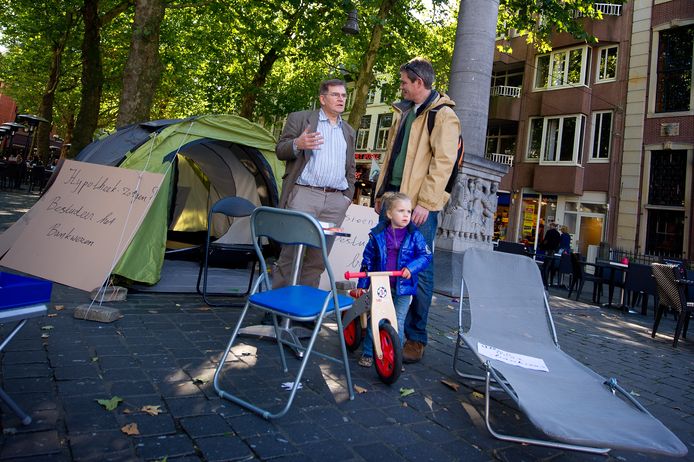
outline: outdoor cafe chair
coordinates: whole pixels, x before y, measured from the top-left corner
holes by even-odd
[[[571,256],[572,275],[571,282],[569,289],[568,298],[570,298],[573,291],[576,290],[576,300],[578,301],[582,292],[585,282],[591,282],[593,286],[592,297],[591,299],[593,303],[599,303],[602,295],[602,279],[601,274],[597,267],[590,263],[582,261],[580,254],[574,253]],[[596,269],[593,274],[586,271],[586,266],[592,266]]]
[[[613,378],[605,379],[560,349],[547,298],[538,268],[531,260],[519,256],[471,248],[464,253],[462,264],[462,283],[459,310],[459,329],[454,352],[454,369],[462,378],[485,381],[484,414],[487,430],[499,440],[600,454],[616,449],[671,456],[685,456],[688,451],[687,447]],[[535,427],[546,435],[538,438],[502,433],[491,426],[491,394],[504,391]],[[480,377],[461,371],[460,366],[469,363],[460,358],[463,351],[471,352],[485,373]],[[509,428],[519,428],[518,423],[511,418]],[[498,280],[504,281],[504,290],[499,290]]]
[[[657,298],[657,289],[655,280],[652,275],[652,270],[650,265],[636,263],[630,262],[627,271],[626,278],[624,284],[624,290],[626,291],[625,302],[629,303],[630,307],[634,307],[640,299],[641,303],[641,314],[646,315],[647,313],[648,300],[649,296]]]
[[[354,396],[340,311],[349,309],[353,302],[352,298],[338,294],[332,269],[329,262],[325,235],[320,223],[313,217],[303,212],[267,207],[258,207],[251,216],[251,233],[253,244],[261,266],[261,272],[254,284],[214,375],[214,387],[220,397],[227,399],[268,419],[280,418],[288,412],[298,390],[302,385],[301,380],[313,354],[332,361],[344,368],[346,387],[350,401]],[[282,401],[283,391],[263,388],[257,377],[248,378],[245,369],[260,367],[257,363],[263,358],[267,359],[265,367],[271,367],[277,363],[260,352],[246,364],[242,351],[233,349],[241,327],[247,315],[252,309],[271,314],[274,330],[274,339],[278,346],[282,369],[286,376],[289,371],[283,346],[287,346],[301,353],[302,359],[295,375],[281,379],[290,389],[283,408],[274,412],[261,406],[257,401],[267,402],[271,405]],[[320,249],[328,278],[330,290],[295,284],[273,290],[259,238],[265,237],[286,246],[295,246],[298,260],[306,246]],[[329,317],[334,318],[337,330],[329,333],[333,340],[332,345],[340,350],[340,357],[317,351],[314,347],[323,322]],[[305,346],[295,337],[283,335],[279,325],[279,317],[293,321],[314,323],[308,342]],[[233,391],[223,388],[222,375],[230,379]],[[244,377],[252,383],[252,387],[244,389],[238,385],[243,383]],[[224,375],[223,369],[229,369]],[[299,261],[295,260],[296,269]]]
[[[244,297],[250,293],[257,265],[257,258],[253,244],[235,244],[212,241],[213,218],[215,214],[221,214],[231,219],[250,216],[256,207],[253,203],[242,197],[231,196],[223,198],[214,203],[209,211],[207,219],[207,231],[203,255],[201,259],[197,281],[196,289],[208,306],[237,306],[243,303],[225,304],[211,301],[208,296]],[[243,293],[216,292],[212,293],[208,292],[208,276],[210,266],[217,266],[238,267],[239,263],[245,263],[250,268],[247,291]]]
[[[682,271],[679,266],[659,263],[653,263],[652,266],[653,275],[657,285],[658,297],[658,301],[652,333],[652,338],[655,338],[664,311],[669,308],[676,313],[677,321],[673,339],[673,347],[677,347],[678,342],[680,335],[685,339],[690,317],[694,309],[694,301],[687,301],[687,290],[694,282],[683,278],[687,273]]]

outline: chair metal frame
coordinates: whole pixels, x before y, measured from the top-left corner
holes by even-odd
[[[40,317],[46,315],[47,309],[46,304],[38,304],[40,305],[26,306],[8,309],[3,309],[0,313],[0,324],[14,322],[18,323],[7,336],[0,342],[0,353],[24,326],[30,318]],[[32,421],[31,417],[19,407],[20,406],[0,387],[0,401],[5,402],[8,406],[20,419],[23,425],[29,425]]]
[[[606,454],[614,448],[599,444],[590,446],[590,439],[584,439],[585,443],[581,442],[565,442],[555,439],[549,433],[548,438],[542,439],[502,433],[493,428],[490,421],[491,403],[491,393],[495,391],[504,391],[521,411],[531,415],[524,407],[519,394],[514,390],[514,386],[503,374],[503,369],[498,369],[492,361],[476,353],[477,343],[486,339],[473,333],[468,335],[471,324],[465,322],[464,316],[465,308],[464,302],[470,296],[464,278],[461,282],[461,293],[458,319],[459,327],[453,358],[453,369],[460,377],[478,381],[483,381],[485,385],[484,392],[485,396],[484,409],[486,426],[491,435],[503,441],[578,451],[594,454]],[[651,413],[624,389],[618,384],[616,378],[603,379],[602,384],[614,395],[618,394],[625,402],[631,405],[640,413],[647,418],[656,420]],[[542,290],[543,315],[538,311],[538,320],[542,317],[546,320],[548,330],[545,345],[551,345],[560,355],[569,356],[561,352],[546,292]],[[476,355],[484,372],[483,376],[468,374],[459,369],[460,353],[464,347],[474,355]],[[686,455],[686,447],[678,440],[681,449]],[[495,303],[487,296],[486,303]],[[479,260],[472,260],[475,264],[479,265]],[[540,426],[533,422],[539,430],[543,430]],[[467,252],[478,251],[480,249],[471,249]],[[539,273],[535,279],[540,282]],[[484,310],[483,306],[477,309]],[[473,311],[468,311],[471,316]],[[641,450],[634,448],[629,450]]]
[[[213,204],[208,213],[207,220],[207,232],[204,250],[204,255],[201,261],[197,280],[196,289],[198,294],[202,295],[204,302],[209,306],[219,307],[224,306],[242,306],[244,302],[226,303],[219,303],[210,301],[207,296],[223,296],[235,298],[247,297],[251,292],[253,281],[256,271],[257,261],[253,261],[249,277],[248,286],[245,292],[241,294],[221,292],[222,293],[211,293],[207,291],[207,286],[210,251],[215,248],[246,252],[251,252],[256,256],[255,249],[252,244],[219,244],[211,241],[211,232],[213,215],[220,214],[233,218],[246,217],[251,215],[256,206],[245,198],[234,196],[222,198]]]
[[[231,401],[268,419],[280,418],[288,412],[293,402],[304,372],[312,353],[321,357],[343,365],[346,376],[346,384],[350,400],[354,400],[354,394],[348,359],[348,354],[343,333],[343,326],[341,312],[350,308],[353,303],[342,303],[338,300],[338,294],[332,269],[328,260],[327,244],[322,227],[315,218],[303,212],[267,207],[258,207],[251,216],[251,233],[255,249],[260,261],[261,273],[255,282],[215,372],[213,382],[215,390],[220,397]],[[278,347],[284,373],[289,372],[283,346],[287,346],[303,353],[299,368],[294,378],[290,393],[283,408],[275,413],[260,407],[222,388],[221,383],[222,370],[236,340],[239,335],[239,331],[250,308],[255,308],[272,315],[275,338]],[[306,299],[305,306],[313,305],[313,314],[298,316],[283,307],[283,300],[272,300],[271,294],[275,292],[284,296],[302,293],[308,286],[294,285],[272,290],[268,271],[259,241],[262,236],[285,245],[297,246],[297,259],[301,259],[304,246],[310,246],[321,250],[330,285],[330,291],[308,288],[318,295],[314,300]],[[314,346],[323,321],[329,315],[334,315],[337,326],[337,335],[341,351],[341,358],[336,357],[314,350]],[[308,343],[305,347],[294,336],[282,335],[283,329],[279,326],[278,316],[294,321],[311,321],[316,322]],[[344,301],[347,297],[339,296]],[[264,305],[259,304],[262,298]]]

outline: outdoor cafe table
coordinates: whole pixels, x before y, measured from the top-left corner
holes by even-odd
[[[602,305],[602,307],[622,309],[631,312],[628,307],[624,304],[624,288],[623,286],[628,264],[618,262],[601,260],[596,260],[595,265],[603,276],[609,269],[609,278],[608,282],[609,286],[608,299],[608,303]],[[618,280],[622,286],[621,289],[620,304],[617,306],[612,303],[615,286]]]

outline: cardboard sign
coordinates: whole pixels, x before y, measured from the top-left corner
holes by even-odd
[[[352,204],[348,209],[344,220],[341,227],[350,237],[336,237],[335,242],[330,252],[329,259],[333,272],[336,281],[344,280],[343,275],[346,271],[356,272],[360,270],[363,251],[368,241],[369,231],[378,224],[378,217],[373,208]],[[325,290],[329,290],[329,286],[327,274],[325,271],[322,275],[319,287]]]
[[[0,262],[3,266],[87,291],[100,287],[107,279],[111,271],[131,241],[159,190],[164,175],[66,160],[51,187],[25,215],[1,236],[0,249],[10,248]]]

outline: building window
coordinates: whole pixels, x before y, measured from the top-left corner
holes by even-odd
[[[486,141],[486,154],[499,154],[514,155],[515,153],[516,141],[516,129],[515,125],[490,125],[488,129]]]
[[[538,56],[536,59],[535,89],[550,89],[566,87],[585,84],[586,80],[589,49],[585,47],[561,50],[545,55]]]
[[[598,72],[596,82],[604,82],[616,80],[617,64],[618,46],[610,46],[599,49],[599,55]]]
[[[651,155],[647,213],[646,252],[651,254],[674,257],[681,257],[683,250],[685,225],[685,214],[684,209],[686,193],[687,157],[687,150],[664,150],[662,151],[653,151]]]
[[[674,28],[660,33],[659,39],[657,64],[656,103],[656,112],[668,112],[689,111],[691,107],[691,95],[692,87],[691,82],[692,74],[694,39],[694,25]]]
[[[527,157],[529,159],[539,159],[541,163],[549,164],[554,163],[565,163],[580,164],[582,155],[582,144],[585,115],[570,115],[562,116],[531,119]]]
[[[349,91],[348,89],[348,94],[347,99],[345,103],[345,111],[350,111],[353,105],[354,100],[355,90],[354,89],[350,89]]]
[[[368,92],[366,102],[367,106],[375,103],[376,101],[376,89],[375,87],[371,87]]]
[[[366,115],[361,118],[360,125],[357,132],[356,139],[356,150],[367,150],[370,130],[371,119],[371,115]]]
[[[384,114],[380,114],[378,120],[378,127],[376,143],[375,150],[385,150],[387,146],[388,140],[388,136],[389,130],[392,124],[392,113],[388,113]]]
[[[611,146],[612,122],[612,114],[611,110],[606,112],[599,112],[593,113],[593,124],[592,145],[591,160],[605,160],[609,159]]]

